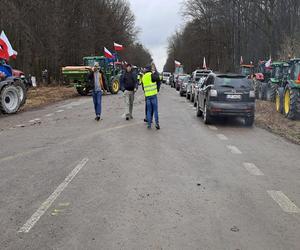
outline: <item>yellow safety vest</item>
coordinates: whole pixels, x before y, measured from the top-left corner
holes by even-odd
[[[157,95],[158,91],[157,90],[157,84],[156,82],[152,82],[151,75],[152,77],[152,73],[150,72],[148,72],[144,74],[142,78],[142,83],[144,88],[144,92],[146,97]]]

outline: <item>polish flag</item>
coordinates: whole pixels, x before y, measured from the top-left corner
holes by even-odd
[[[180,62],[175,60],[175,66],[177,67],[181,66],[181,63]]]
[[[114,42],[114,50],[117,51],[122,51],[124,49],[123,45],[119,44]]]
[[[272,60],[270,56],[270,59],[265,63],[265,67],[268,68],[272,67],[271,66]]]
[[[106,58],[113,59],[114,57],[112,53],[105,47],[104,48],[104,55]]]
[[[9,57],[8,48],[5,42],[0,38],[0,59],[3,59],[7,61],[9,60]]]
[[[3,32],[5,31],[2,31],[0,37],[0,41],[2,41],[6,44],[7,48],[7,50],[9,57],[11,57],[16,58],[16,57],[18,53],[13,49],[11,44],[8,39],[5,33]]]
[[[240,64],[241,65],[244,63],[243,58],[241,55]]]
[[[206,60],[204,56],[203,63],[203,68],[206,69],[207,69]]]

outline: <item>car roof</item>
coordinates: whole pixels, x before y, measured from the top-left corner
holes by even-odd
[[[241,74],[233,73],[213,73],[213,72],[208,75],[211,76],[211,75],[215,77],[226,78],[246,78],[247,80],[247,76]]]

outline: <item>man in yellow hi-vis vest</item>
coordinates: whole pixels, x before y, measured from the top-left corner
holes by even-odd
[[[158,103],[157,94],[160,88],[160,84],[159,75],[155,73],[152,72],[151,66],[147,66],[146,69],[145,73],[142,78],[142,84],[144,92],[146,98],[147,114],[147,119],[148,127],[150,130],[151,126],[154,113],[154,115],[156,126],[155,124],[156,129],[160,129],[158,113]]]

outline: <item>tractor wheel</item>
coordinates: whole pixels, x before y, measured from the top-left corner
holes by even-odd
[[[0,93],[0,110],[4,113],[9,114],[16,113],[18,110],[20,106],[20,98],[18,88],[13,85],[7,85],[3,87]]]
[[[289,85],[287,85],[285,89],[284,96],[284,115],[289,119],[294,120],[300,117],[300,90],[298,89],[293,88]]]
[[[26,86],[23,81],[17,80],[13,85],[18,89],[20,100],[20,107],[21,107],[26,103],[27,95],[27,90]]]
[[[114,78],[111,82],[111,84],[109,88],[109,89],[112,95],[113,94],[118,94],[118,93],[120,89],[120,84],[119,80],[115,78],[115,80]]]
[[[263,82],[260,84],[259,91],[259,99],[262,100],[266,100],[267,84],[268,83]]]
[[[83,96],[87,96],[89,92],[90,91],[86,88],[81,88],[80,87],[76,88],[76,89],[79,95]]]
[[[276,89],[277,91],[278,85],[276,84],[274,84],[271,82],[268,83],[267,94],[267,100],[273,102],[275,101]]]
[[[279,87],[276,92],[275,100],[276,110],[278,112],[282,114],[283,112],[283,105],[284,93],[284,89],[283,87]]]

